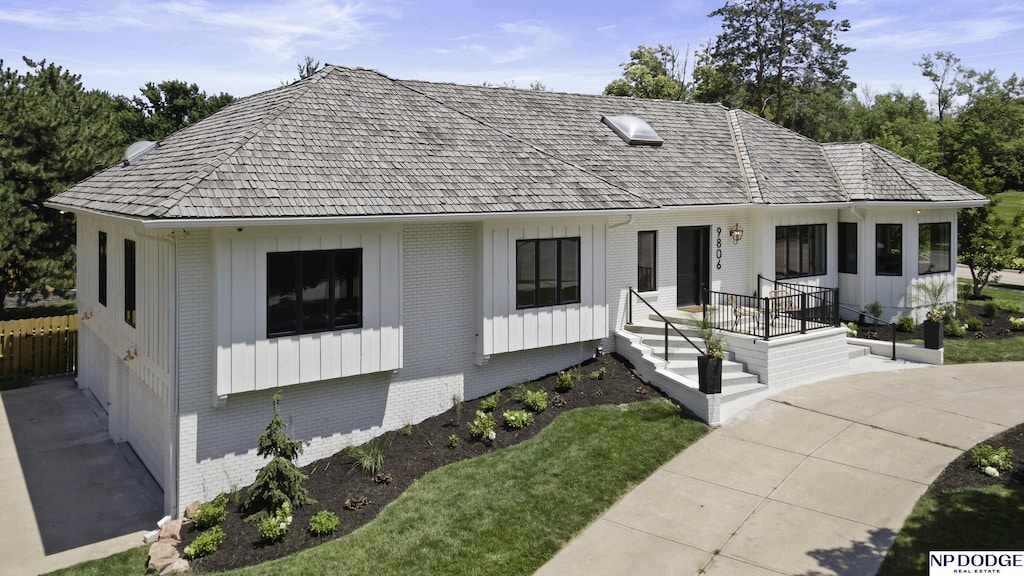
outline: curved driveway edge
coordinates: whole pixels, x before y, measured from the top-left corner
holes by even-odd
[[[799,574],[874,575],[912,507],[938,474],[964,450],[1024,420],[1024,362],[942,366],[852,375],[788,390],[734,418],[676,456],[584,530],[536,573],[542,575],[705,574],[709,576]]]

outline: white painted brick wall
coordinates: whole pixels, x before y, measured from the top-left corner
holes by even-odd
[[[473,224],[409,224],[403,229],[403,309],[405,369],[397,371],[284,387],[281,411],[292,437],[310,441],[299,463],[304,464],[334,453],[348,445],[359,444],[383,432],[416,423],[451,407],[453,397],[472,399],[516,383],[548,374],[591,357],[599,342],[576,344],[492,356],[485,366],[474,365],[475,321],[475,237]],[[180,480],[178,510],[192,500],[207,500],[232,486],[250,484],[264,460],[256,455],[256,441],[272,414],[272,390],[231,395],[220,409],[213,406],[215,363],[212,244],[208,233],[196,232],[179,240],[178,275],[179,279],[180,411]]]

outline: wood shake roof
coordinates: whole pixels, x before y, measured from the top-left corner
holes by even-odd
[[[285,87],[247,97],[166,138],[157,149],[126,166],[119,162],[50,199],[51,205],[72,210],[81,209],[145,218],[230,218],[472,214],[553,211],[634,210],[671,206],[761,203],[772,204],[838,202],[853,200],[977,200],[983,197],[888,152],[868,144],[821,145],[747,113],[727,110],[722,106],[394,80],[373,71],[330,66],[315,75]],[[665,141],[661,146],[629,146],[601,122],[601,117],[628,113],[645,119]]]

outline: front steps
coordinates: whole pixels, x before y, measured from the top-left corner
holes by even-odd
[[[756,375],[746,372],[743,364],[732,359],[732,354],[727,352],[722,368],[722,394],[706,395],[699,391],[697,371],[697,358],[701,353],[669,327],[667,359],[665,352],[665,324],[658,316],[652,314],[653,318],[640,319],[618,331],[616,350],[631,361],[644,378],[650,381],[712,425],[718,425],[739,412],[755,404],[769,395],[768,386],[760,383]],[[669,319],[697,346],[703,349],[704,345],[696,329],[692,328],[682,315]]]

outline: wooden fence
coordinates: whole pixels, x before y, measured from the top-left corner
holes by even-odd
[[[76,315],[70,315],[6,321],[0,321],[0,382],[76,372],[77,364],[77,329],[78,319]]]

